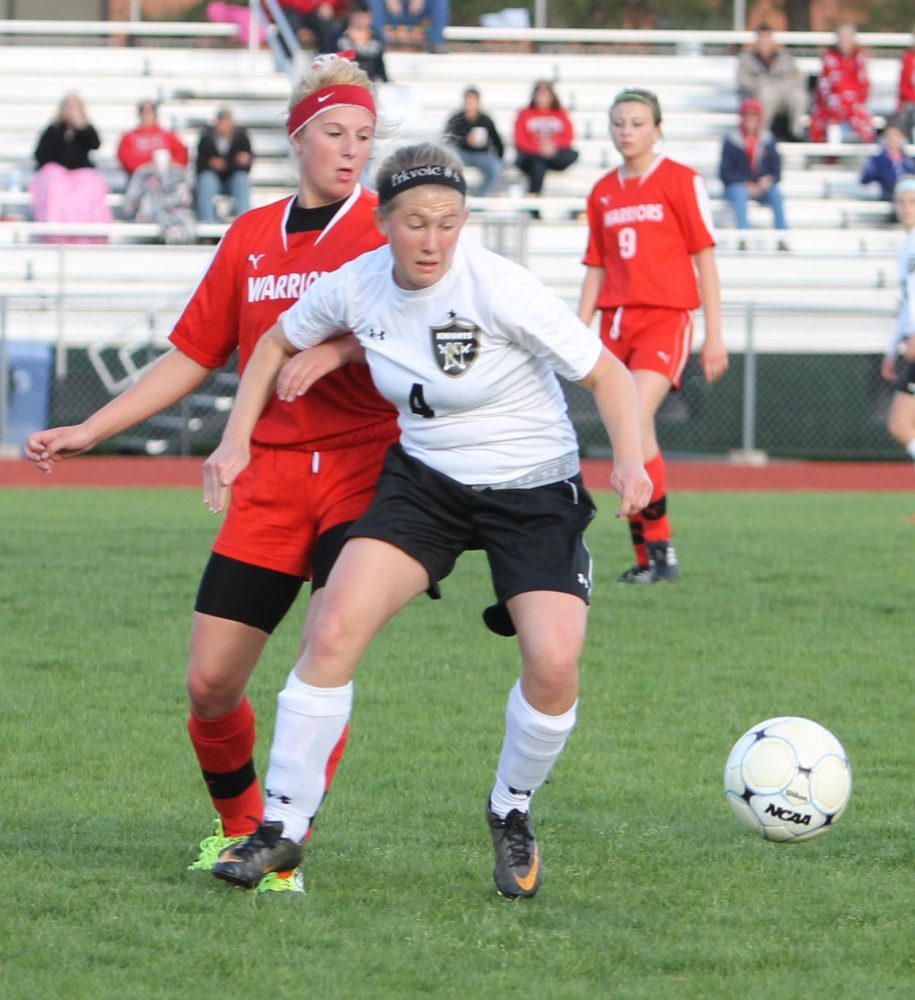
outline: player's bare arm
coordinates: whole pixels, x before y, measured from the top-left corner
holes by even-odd
[[[650,501],[653,484],[645,471],[641,438],[638,400],[635,381],[623,364],[603,348],[593,369],[579,384],[593,392],[598,410],[612,444],[614,459],[610,485],[622,497],[617,517],[627,517],[638,512]]]
[[[596,309],[600,290],[604,276],[604,268],[599,266],[587,266],[581,289],[577,313],[584,325],[590,326]]]
[[[715,382],[724,375],[728,367],[728,358],[721,327],[721,302],[719,277],[713,247],[707,247],[695,254],[694,259],[696,266],[705,327],[705,337],[700,353],[700,363],[707,382]]]
[[[174,404],[198,387],[212,371],[195,361],[177,349],[173,349],[155,362],[138,381],[80,424],[48,429],[36,432],[29,437],[25,446],[25,454],[41,471],[50,472],[54,463],[83,453]]]
[[[286,338],[281,325],[277,323],[260,338],[242,375],[231,413],[224,429],[220,444],[205,462],[203,471],[204,487],[204,502],[212,513],[218,513],[223,509],[230,486],[250,461],[250,439],[255,425],[273,391],[280,369],[297,350]]]
[[[365,351],[354,336],[349,334],[325,342],[315,347],[304,350],[293,356],[282,368],[277,379],[277,394],[280,399],[290,401],[306,394],[318,379],[348,363],[365,363]]]

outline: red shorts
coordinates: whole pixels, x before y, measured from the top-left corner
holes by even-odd
[[[666,376],[675,388],[679,388],[684,368],[691,352],[693,322],[691,310],[634,306],[603,310],[600,326],[600,336],[604,346],[631,370],[652,370]]]
[[[351,447],[317,452],[251,445],[251,462],[233,485],[231,499],[224,522],[213,546],[213,552],[253,565],[309,579],[312,572],[312,554],[317,537],[335,525],[357,519],[371,503],[387,449],[397,438],[396,430],[391,437]]]

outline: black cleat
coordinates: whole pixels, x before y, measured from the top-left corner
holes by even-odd
[[[674,547],[672,543],[668,541],[646,543],[649,560],[648,566],[637,565],[632,567],[619,577],[616,582],[623,584],[648,584],[674,581],[679,576],[679,567]]]
[[[535,895],[541,883],[541,871],[540,854],[529,815],[516,809],[511,810],[503,821],[487,804],[487,819],[492,835],[496,861],[494,871],[494,878],[499,894],[508,898],[531,897]]]
[[[649,565],[645,566],[635,565],[618,577],[616,582],[622,584],[647,584],[653,582],[652,577],[652,567]]]
[[[673,543],[669,541],[647,542],[647,549],[653,576],[652,582],[671,582],[678,578],[679,572],[679,567]]]
[[[239,843],[231,845],[221,852],[212,872],[215,877],[249,889],[255,889],[269,873],[284,872],[297,868],[301,861],[303,853],[302,845],[282,836],[283,823],[279,821],[264,821],[254,833]]]

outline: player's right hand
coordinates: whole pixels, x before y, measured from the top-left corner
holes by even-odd
[[[78,455],[90,449],[96,444],[96,440],[85,429],[83,424],[46,429],[35,432],[27,438],[24,448],[25,457],[31,461],[43,472],[50,473],[54,464],[64,459]]]
[[[206,461],[203,468],[203,501],[212,513],[219,513],[224,507],[229,488],[250,462],[250,451],[248,447],[222,442]]]

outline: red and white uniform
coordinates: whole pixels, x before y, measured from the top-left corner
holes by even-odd
[[[376,391],[365,365],[350,364],[320,379],[307,395],[292,404],[271,397],[252,434],[252,462],[233,486],[231,505],[213,550],[229,557],[295,575],[310,576],[310,552],[316,536],[336,524],[358,517],[369,503],[386,446],[397,439],[396,412]],[[322,231],[286,233],[286,219],[295,201],[295,196],[242,214],[227,231],[212,262],[169,337],[176,348],[206,368],[222,368],[237,348],[242,372],[258,340],[319,276],[384,243],[372,217],[378,199],[358,187]]]
[[[867,60],[863,51],[857,48],[847,55],[833,47],[824,51],[822,68],[819,76],[811,118],[809,137],[812,142],[822,142],[826,138],[828,125],[848,122],[863,142],[871,142],[876,138],[867,105],[870,88]]]
[[[692,327],[690,311],[701,304],[692,256],[715,243],[710,204],[703,181],[696,170],[662,156],[639,178],[626,178],[623,166],[609,173],[596,183],[587,201],[589,239],[583,264],[604,269],[604,277],[596,305],[602,312],[601,337],[607,347],[631,368],[645,367],[665,373],[676,386],[689,353]]]

